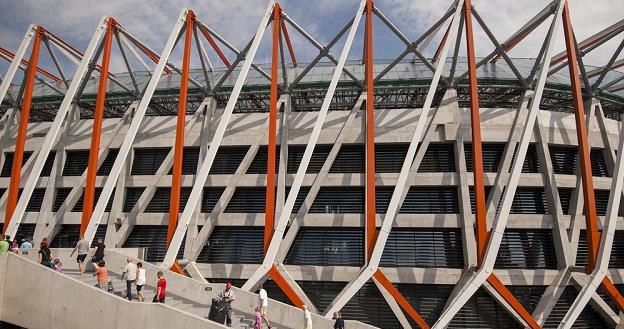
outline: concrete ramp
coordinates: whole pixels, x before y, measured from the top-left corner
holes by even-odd
[[[68,275],[58,273],[37,264],[31,260],[12,254],[0,255],[0,320],[30,329],[78,329],[87,328],[110,329],[143,328],[161,328],[165,329],[178,328],[226,328],[225,326],[209,321],[201,317],[165,304],[144,303],[132,302],[99,289],[89,284],[80,281]]]

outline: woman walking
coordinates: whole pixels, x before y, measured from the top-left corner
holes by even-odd
[[[52,252],[48,246],[48,242],[47,238],[44,238],[41,243],[40,245],[40,249],[38,253],[38,260],[39,264],[43,265],[52,269],[56,269],[55,268],[53,261],[54,257],[52,253]]]

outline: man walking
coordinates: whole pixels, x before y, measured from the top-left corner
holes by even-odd
[[[137,274],[138,269],[136,264],[133,263],[131,258],[127,257],[127,264],[123,267],[123,271],[122,278],[125,278],[127,286],[127,296],[128,300],[132,300],[132,285],[136,282]]]
[[[231,303],[235,300],[235,296],[234,292],[232,288],[232,284],[231,282],[227,282],[224,290],[220,293],[219,297],[220,297],[225,300],[225,308],[226,326],[231,327],[232,323],[232,308]]]
[[[77,251],[77,258],[76,258],[79,268],[80,273],[81,277],[83,275],[85,270],[85,266],[84,263],[86,258],[89,251],[89,245],[88,241],[84,238],[84,235],[81,235],[79,240],[74,248],[71,253],[70,256],[71,258]]]
[[[267,317],[268,299],[267,293],[262,284],[259,285],[258,300],[258,308],[259,306],[262,314],[262,317],[267,325],[268,328],[270,329],[272,328],[270,323]]]

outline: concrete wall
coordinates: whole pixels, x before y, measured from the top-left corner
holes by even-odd
[[[167,293],[183,297],[193,302],[206,305],[210,305],[212,298],[216,297],[223,288],[224,284],[203,283],[191,278],[165,271],[165,277],[167,281]],[[270,299],[269,306],[269,319],[276,327],[303,328],[303,311],[292,306]],[[236,300],[233,304],[234,313],[252,319],[254,310],[257,305],[257,294],[235,288]],[[111,249],[106,251],[105,261],[107,269],[111,272],[120,274],[128,256],[132,257],[135,262],[140,261],[131,255],[137,253],[133,250]],[[53,249],[54,256],[61,260],[65,269],[78,269],[75,260],[69,257],[71,249]],[[155,265],[143,262],[146,272],[147,279],[146,286],[156,286],[156,272],[163,270]],[[313,328],[333,328],[333,321],[319,315],[313,314]],[[349,328],[375,328],[356,321],[350,321]],[[36,260],[36,253],[31,252],[24,257]]]
[[[0,256],[0,306],[0,319],[4,321],[31,329],[79,329],[91,327],[100,329],[117,328],[130,328],[138,325],[142,328],[225,328],[225,327],[163,304],[141,303],[131,302],[38,265],[24,258],[11,254]]]

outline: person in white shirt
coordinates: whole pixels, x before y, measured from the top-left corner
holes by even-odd
[[[142,290],[143,285],[145,285],[146,281],[146,272],[141,262],[137,262],[137,279],[136,283],[137,295],[137,300],[142,303],[145,299]]]
[[[304,312],[304,329],[312,329],[312,319],[311,314],[306,305],[303,305],[302,308]]]
[[[127,264],[122,268],[123,272],[122,277],[123,279],[125,277],[127,285],[127,296],[128,300],[132,300],[132,295],[131,288],[132,286],[135,282],[137,278],[137,269],[138,271],[137,265],[133,263],[131,258],[127,258]]]
[[[262,316],[269,329],[271,329],[272,328],[269,321],[267,317],[268,299],[267,293],[262,284],[259,285],[258,300],[258,307],[260,308]]]

